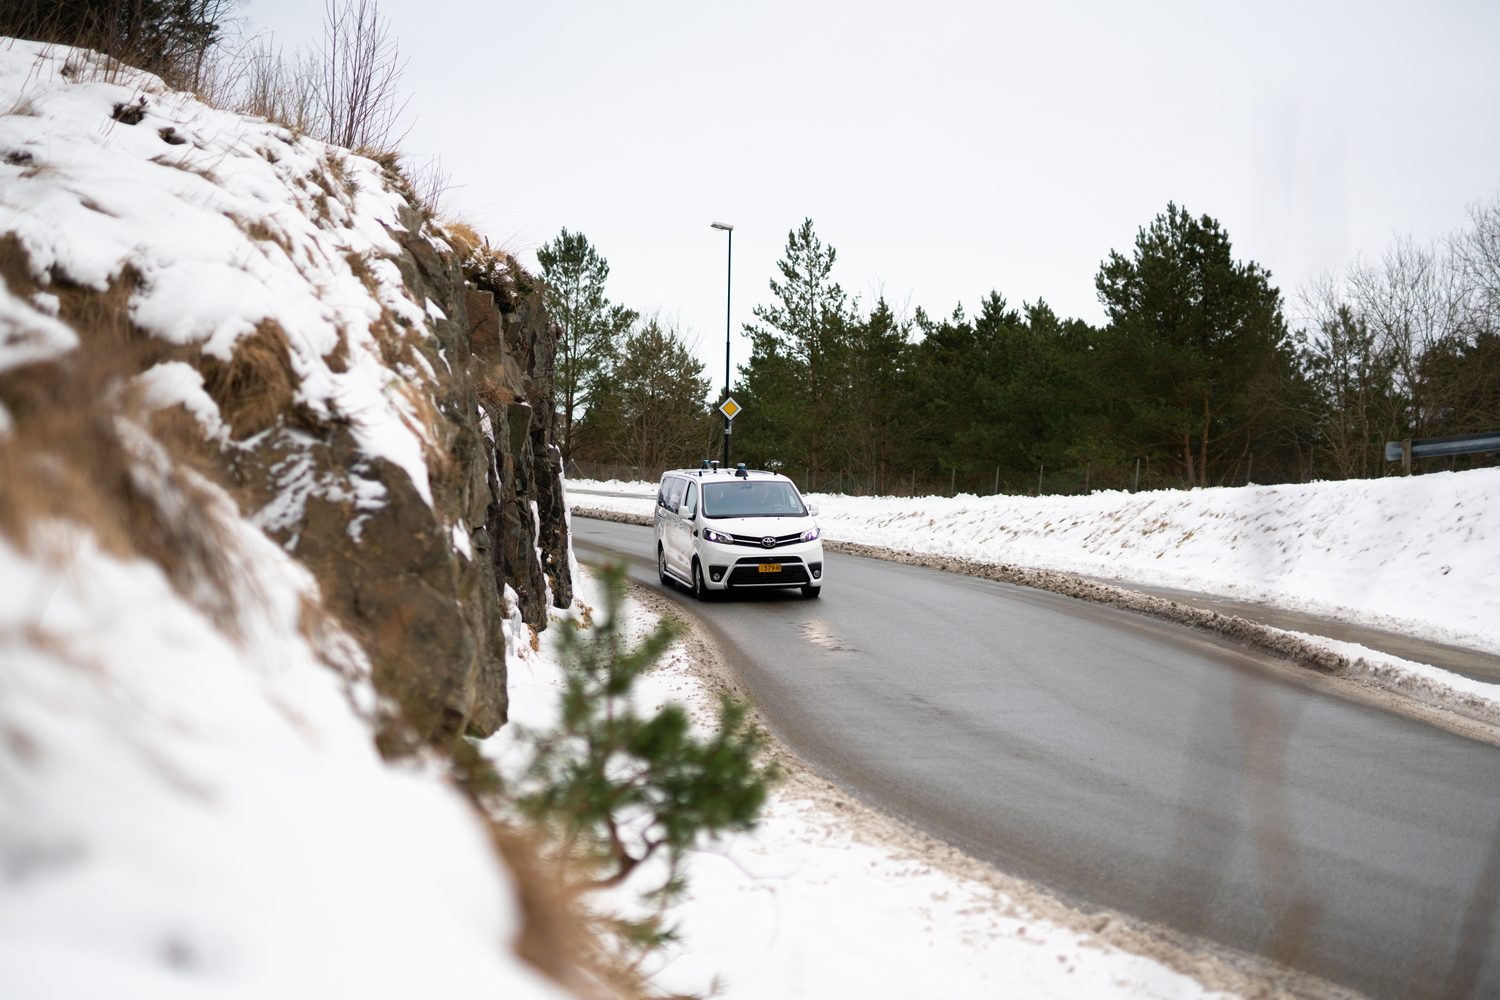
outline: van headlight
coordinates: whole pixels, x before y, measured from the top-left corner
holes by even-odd
[[[816,525],[803,533],[801,537],[801,541],[808,542],[817,540],[820,536],[820,530]]]
[[[732,544],[732,536],[712,529],[704,528],[702,536],[706,541],[722,544]]]

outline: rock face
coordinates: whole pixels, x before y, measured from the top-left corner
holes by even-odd
[[[323,587],[325,604],[360,638],[375,667],[376,687],[399,707],[400,726],[387,729],[383,740],[391,751],[415,741],[443,741],[461,733],[488,736],[507,720],[505,623],[514,610],[523,624],[538,631],[546,628],[549,604],[564,609],[572,600],[567,526],[561,499],[561,462],[554,442],[553,365],[556,333],[529,278],[512,259],[490,260],[466,273],[456,253],[443,250],[423,234],[422,220],[413,212],[402,217],[406,229],[392,231],[403,251],[394,259],[410,297],[433,304],[427,330],[386,331],[433,372],[427,424],[438,446],[430,460],[432,502],[429,507],[402,469],[361,456],[338,423],[279,429],[254,450],[263,457],[260,490],[269,504],[285,489],[275,473],[292,448],[307,453],[306,434],[319,436],[316,464],[339,481],[352,474],[385,490],[380,506],[364,511],[349,490],[322,490],[307,496],[303,519],[271,529],[314,571]]]
[[[429,304],[427,323],[404,325],[398,318],[377,324],[377,337],[393,371],[409,375],[415,409],[427,437],[430,504],[404,469],[363,451],[347,421],[291,409],[230,451],[237,483],[267,531],[312,570],[322,586],[325,606],[360,640],[374,665],[376,687],[393,705],[381,742],[390,753],[464,733],[486,736],[506,722],[507,621],[513,613],[533,630],[546,628],[548,605],[568,607],[572,594],[552,400],[555,332],[528,277],[511,259],[491,260],[466,274],[457,253],[430,240],[420,216],[408,208],[390,233],[401,249],[392,259],[409,298]]]
[[[488,523],[495,569],[519,594],[523,621],[538,629],[545,623],[548,593],[554,606],[564,608],[573,602],[566,515],[561,495],[561,456],[554,439],[556,424],[553,387],[556,334],[546,314],[541,291],[511,258],[490,255],[480,248],[469,257],[470,289],[466,299],[480,406],[497,447]]]

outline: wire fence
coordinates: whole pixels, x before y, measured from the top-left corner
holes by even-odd
[[[809,467],[786,466],[770,469],[789,476],[803,493],[829,493],[853,496],[889,496],[893,497],[977,495],[1036,496],[1084,495],[1105,491],[1140,492],[1187,489],[1193,486],[1175,469],[1164,470],[1144,460],[1126,468],[1089,466],[1054,469],[1041,465],[1033,472],[1020,473],[999,467],[988,470],[950,468],[945,472],[913,469],[904,471],[866,472],[835,470],[815,475]],[[570,479],[656,483],[669,466],[642,467],[623,464],[569,460],[566,471]],[[1500,464],[1500,454],[1467,458],[1443,457],[1412,463],[1411,475]],[[1234,469],[1229,480],[1212,484],[1218,486],[1255,485],[1253,462]],[[1390,475],[1402,475],[1401,465],[1393,463],[1385,470]],[[1315,478],[1314,469],[1307,468],[1300,482]]]
[[[903,473],[867,474],[838,471],[814,476],[810,468],[782,468],[774,470],[789,476],[804,493],[831,493],[854,496],[890,496],[894,497],[976,495],[1080,495],[1103,490],[1142,491],[1185,488],[1186,484],[1179,475],[1158,475],[1147,466],[1126,472],[1088,467],[1051,470],[1041,466],[1036,473],[1022,476],[996,469],[988,474],[950,469],[946,475],[912,469]],[[601,481],[656,482],[668,468],[570,460],[566,470],[569,478]]]

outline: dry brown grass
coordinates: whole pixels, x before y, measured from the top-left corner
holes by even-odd
[[[254,333],[240,338],[235,342],[232,358],[227,362],[204,355],[199,362],[208,394],[217,404],[234,438],[242,440],[275,426],[281,418],[292,411],[295,398],[296,378],[291,366],[290,349],[285,332],[278,323],[270,319],[259,322]]]
[[[338,331],[338,339],[334,349],[323,357],[330,370],[336,373],[343,373],[348,371],[350,356],[350,350],[346,331],[341,327]]]
[[[452,743],[450,772],[456,784],[470,799],[488,829],[492,845],[514,879],[521,916],[521,933],[512,945],[518,956],[574,995],[597,1000],[661,1000],[618,946],[611,919],[592,913],[577,887],[587,880],[579,866],[540,830],[502,819],[505,788],[493,765],[472,742],[459,738]]]
[[[142,558],[158,565],[182,595],[232,629],[230,563],[224,559],[227,535],[222,504],[191,469],[204,453],[185,463],[145,432],[150,418],[134,409],[125,388],[128,378],[159,359],[162,350],[130,326],[127,301],[135,279],[126,274],[105,292],[55,286],[61,305],[60,316],[80,337],[82,347],[53,360],[0,371],[0,398],[15,424],[0,440],[0,532],[23,550],[33,550],[37,525],[67,521],[87,528],[104,550],[122,558]],[[1,271],[10,294],[23,297],[35,292],[23,254],[13,241],[0,247]],[[201,432],[178,425],[172,439],[202,449]]]
[[[11,292],[19,297],[28,295],[37,288],[29,265],[29,256],[18,238],[12,234],[0,235],[0,279]]]
[[[143,435],[131,434],[131,424],[106,402],[78,403],[71,390],[59,404],[35,411],[0,440],[0,533],[19,549],[51,560],[68,561],[76,534],[65,526],[83,528],[102,550],[123,560],[140,559],[157,565],[180,596],[205,613],[231,636],[239,633],[238,597],[246,582],[237,576],[235,559],[225,557],[232,544],[223,503],[189,469]],[[56,380],[72,390],[90,388],[93,378],[74,363],[74,377]],[[64,526],[63,532],[36,533],[41,526]]]
[[[0,105],[0,116],[7,117],[35,117],[38,113],[36,105],[32,96],[23,94],[15,98],[7,105]]]
[[[577,996],[603,1000],[645,1000],[656,995],[638,971],[619,959],[607,943],[611,938],[605,921],[589,911],[578,894],[568,888],[578,880],[557,861],[549,858],[534,833],[491,820],[490,827],[492,842],[516,881],[523,926],[515,947],[518,956]]]
[[[411,407],[416,425],[413,429],[424,443],[424,458],[429,471],[430,480],[435,485],[456,485],[460,480],[458,462],[444,442],[453,435],[447,422],[434,403],[431,394],[420,385],[404,382],[398,385],[397,390]]]
[[[459,261],[467,260],[474,252],[484,245],[484,240],[468,223],[449,221],[439,224],[439,230],[452,247]]]
[[[507,406],[520,400],[510,383],[504,376],[502,366],[493,363],[474,373],[474,382],[476,399],[489,410],[494,411],[502,410]]]
[[[274,228],[263,219],[249,219],[231,212],[225,214],[248,238],[257,243],[268,243],[281,249],[289,259],[294,258],[294,247],[289,237],[284,231]]]
[[[398,150],[367,147],[360,147],[354,150],[355,154],[368,158],[380,165],[385,173],[392,177],[399,175],[400,171],[400,154]]]
[[[344,253],[344,259],[351,272],[365,287],[374,296],[378,286],[369,261],[365,254],[353,250],[349,250]]]
[[[196,54],[183,48],[157,44],[143,32],[139,38],[129,38],[114,18],[114,13],[97,9],[79,10],[77,5],[7,1],[6,22],[11,33],[52,44],[72,46],[84,51],[70,54],[60,73],[71,82],[125,83],[141,69],[160,76],[170,86],[188,90],[195,74]]]
[[[406,179],[408,199],[418,206],[427,220],[435,220],[446,215],[449,196],[453,188],[451,177],[443,167],[440,157],[435,156],[421,164],[404,163],[400,171]]]
[[[332,195],[347,197],[357,192],[357,185],[350,171],[343,152],[334,148],[328,148],[324,157],[325,171],[314,176],[314,180]],[[332,181],[331,185],[325,178]]]

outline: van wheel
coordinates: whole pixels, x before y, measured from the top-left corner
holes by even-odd
[[[670,586],[671,580],[667,571],[663,547],[658,544],[658,570],[660,583],[664,586]]]
[[[821,592],[821,586],[815,585],[808,585],[801,588],[804,597],[810,599],[814,599],[819,597]]]
[[[702,571],[701,564],[695,559],[693,563],[693,596],[700,601],[706,601],[710,599],[710,593],[705,582]]]

